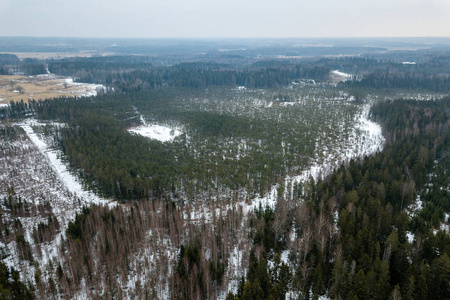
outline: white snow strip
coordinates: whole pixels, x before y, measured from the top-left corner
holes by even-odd
[[[84,189],[78,178],[71,174],[66,165],[60,160],[61,153],[57,150],[50,149],[46,143],[38,137],[38,136],[33,130],[31,126],[39,124],[33,120],[26,120],[25,122],[17,125],[23,128],[29,138],[32,142],[47,159],[52,167],[56,172],[61,180],[70,192],[80,198],[85,204],[109,204],[110,207],[114,207],[116,203],[99,197],[90,191]]]

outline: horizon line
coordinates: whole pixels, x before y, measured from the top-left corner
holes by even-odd
[[[240,40],[245,39],[312,39],[376,39],[397,38],[401,39],[414,38],[418,39],[439,38],[445,39],[450,38],[450,36],[305,36],[277,37],[267,37],[259,36],[237,37],[229,36],[217,37],[207,36],[197,37],[193,36],[187,37],[178,37],[174,36],[170,37],[131,37],[117,36],[113,37],[101,36],[41,36],[15,35],[7,36],[0,35],[0,38],[56,38],[91,39],[158,39],[162,40],[167,39],[201,40],[209,40],[232,39]]]

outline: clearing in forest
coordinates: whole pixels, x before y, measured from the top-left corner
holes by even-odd
[[[94,96],[105,86],[97,84],[79,83],[73,82],[72,78],[61,76],[57,76],[53,74],[42,74],[44,75],[28,76],[24,76],[4,75],[0,76],[0,104],[5,104],[13,101],[17,102],[22,100],[27,101],[32,99],[41,100],[52,98],[72,96]]]

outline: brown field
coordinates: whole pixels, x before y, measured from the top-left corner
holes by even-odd
[[[100,86],[95,84],[73,83],[69,77],[57,76],[50,74],[47,75],[29,76],[14,76],[6,75],[0,76],[0,104],[4,104],[13,101],[27,101],[31,99],[40,100],[51,98],[55,98],[63,96],[68,97],[95,95]]]

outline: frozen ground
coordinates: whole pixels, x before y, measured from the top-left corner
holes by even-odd
[[[339,83],[340,82],[344,82],[352,78],[352,75],[350,74],[345,73],[341,72],[338,70],[334,70],[330,72],[329,77],[331,81],[335,84]]]
[[[174,140],[177,136],[181,135],[181,130],[177,128],[173,129],[165,126],[157,125],[143,125],[127,130],[130,132],[141,135],[148,138],[157,140],[163,142],[169,142]]]
[[[111,202],[108,200],[101,198],[83,187],[79,179],[72,174],[68,169],[66,164],[61,159],[62,155],[61,151],[52,149],[33,131],[32,126],[41,125],[33,120],[26,120],[25,122],[18,124],[26,133],[29,138],[39,151],[47,160],[50,166],[51,166],[70,193],[79,198],[82,204],[104,204],[115,205],[115,202]]]
[[[295,184],[304,184],[312,177],[315,181],[322,179],[329,174],[342,163],[350,162],[350,160],[370,155],[382,150],[385,140],[382,134],[382,130],[380,125],[368,119],[370,105],[368,104],[362,108],[360,113],[355,118],[355,125],[347,140],[342,141],[333,151],[329,151],[324,155],[325,159],[313,163],[309,169],[303,171],[300,175],[292,176],[288,176],[285,180],[284,187],[290,187],[290,189],[286,188],[284,194],[285,200],[292,196]],[[255,198],[250,206],[254,209],[259,207],[260,205],[274,208],[278,197],[278,189],[279,185],[275,185],[264,197]]]
[[[15,193],[25,202],[38,212],[18,217],[23,227],[25,240],[32,246],[33,256],[43,271],[56,258],[61,256],[59,252],[61,241],[64,237],[68,222],[73,220],[76,213],[80,211],[83,205],[100,204],[113,206],[117,203],[98,197],[84,188],[77,177],[70,173],[66,165],[61,159],[63,153],[48,146],[40,136],[34,132],[33,127],[43,125],[33,120],[28,120],[15,125],[21,127],[24,132],[17,141],[0,141],[0,199],[6,196],[8,187],[13,187]],[[27,261],[19,260],[17,245],[14,239],[0,241],[0,245],[5,251],[5,257],[2,261],[9,267],[13,267],[21,272],[22,280],[33,283],[34,279],[35,265]],[[58,221],[60,229],[51,241],[35,244],[32,234],[38,223],[46,223],[47,219],[38,208],[47,205],[47,202],[50,206],[49,214],[54,216]],[[13,220],[13,216],[11,216],[5,211],[3,216],[4,220]],[[48,274],[44,271],[42,279],[47,280]]]
[[[354,118],[351,132],[346,134],[333,149],[322,149],[322,145],[319,137],[317,143],[317,148],[321,151],[317,158],[314,158],[311,166],[298,175],[285,177],[285,183],[284,198],[288,199],[292,197],[294,184],[302,184],[308,181],[311,176],[314,180],[320,179],[329,174],[342,163],[348,162],[353,159],[373,154],[383,148],[384,140],[380,126],[368,119],[370,104],[361,107],[361,111]],[[257,197],[248,202],[243,201],[215,206],[206,207],[200,204],[184,209],[183,219],[186,225],[190,224],[197,225],[214,223],[214,219],[218,216],[225,216],[229,211],[242,212],[242,217],[241,224],[242,228],[246,228],[248,220],[247,216],[261,205],[263,207],[267,206],[274,208],[278,198],[279,185],[274,185],[270,191],[261,197]],[[248,252],[251,246],[243,229],[241,234],[233,244],[228,259],[227,275],[228,289],[221,294],[224,297],[228,291],[236,291],[240,279],[246,272],[246,263],[248,260]],[[282,261],[287,260],[290,250],[287,250],[282,253]],[[173,264],[175,248],[168,257]],[[131,283],[137,281],[139,277],[133,275],[130,279]],[[342,133],[346,132],[346,128],[342,124]],[[143,127],[149,127],[142,119]],[[130,282],[127,289],[131,289]]]
[[[169,142],[174,140],[178,136],[182,133],[181,129],[176,127],[172,128],[166,126],[154,124],[148,124],[143,115],[139,113],[136,107],[133,107],[133,109],[136,113],[140,115],[140,120],[142,125],[129,129],[128,132],[141,135],[148,138],[157,140],[163,142]]]
[[[96,84],[84,83],[74,82],[72,78],[67,78],[59,85],[63,85],[65,87],[70,89],[69,94],[73,94],[79,96],[86,97],[95,96],[101,91],[105,91],[106,87],[101,84]]]
[[[23,155],[29,161],[20,163],[30,166],[28,170],[22,170],[23,174],[17,174],[17,179],[30,181],[32,189],[35,182],[41,188],[42,197],[49,197],[55,215],[58,219],[62,229],[67,228],[67,224],[83,204],[89,204],[94,203],[116,205],[85,190],[79,180],[70,173],[65,163],[61,159],[63,153],[48,146],[42,138],[32,128],[41,125],[35,121],[27,121],[18,125],[25,131],[28,138],[23,143],[15,146],[29,150],[33,155]],[[318,146],[321,151],[321,158],[316,158],[310,168],[295,176],[290,176],[285,179],[285,187],[291,187],[296,183],[303,183],[311,177],[318,179],[328,174],[342,163],[354,158],[372,154],[382,149],[384,141],[380,126],[368,120],[369,105],[365,105],[354,120],[353,131],[344,138],[335,149],[325,151]],[[177,257],[178,246],[169,240],[162,234],[149,232],[148,241],[158,243],[163,253],[151,252],[149,247],[143,247],[140,253],[135,253],[132,270],[129,274],[127,283],[123,283],[125,289],[131,292],[136,282],[145,280],[145,274],[149,275],[153,271],[147,270],[140,274],[136,269],[146,258],[150,258],[150,269],[157,268],[156,262],[164,260],[164,265],[168,266],[168,274]],[[186,224],[198,222],[200,220],[213,221],[212,214],[223,215],[230,209],[242,212],[242,228],[246,227],[247,215],[262,204],[274,208],[278,197],[278,185],[275,185],[264,197],[258,197],[249,202],[242,201],[219,208],[206,208],[201,206],[183,214]],[[250,246],[244,229],[242,234],[233,245],[228,261],[227,276],[229,290],[235,290],[240,278],[246,271],[246,265],[248,250]],[[18,260],[15,242],[11,242],[5,246],[10,256],[5,260],[8,266],[13,266],[24,271],[22,276],[26,280],[33,282],[34,270],[32,266]],[[52,241],[43,246],[43,254],[37,258],[41,265],[46,265],[58,256],[60,241],[64,234],[63,229]],[[143,127],[159,129],[158,133],[151,130],[148,137],[166,141],[171,140],[181,132],[167,127],[155,125],[150,126],[143,121]],[[24,218],[22,222],[27,231],[26,237],[32,246],[37,247],[32,243],[31,233],[38,220]],[[20,165],[18,161],[16,167],[10,168],[11,162],[6,158],[0,158],[4,160],[3,169],[11,169],[7,172],[2,170],[0,176],[10,176]],[[166,294],[167,286],[160,286],[158,291],[162,299]],[[286,188],[283,193],[286,199],[292,195],[292,190]],[[30,194],[26,201],[35,201],[39,198]],[[287,259],[290,251],[284,251],[282,257],[283,261]]]
[[[294,176],[288,176],[285,180],[285,187],[292,187],[284,190],[284,199],[289,199],[293,194],[293,188],[295,184],[305,184],[311,177],[315,180],[322,179],[329,174],[343,162],[349,162],[350,160],[370,155],[382,150],[385,140],[382,134],[381,126],[368,119],[370,105],[368,104],[362,108],[360,113],[355,118],[355,125],[352,132],[348,137],[338,148],[331,151],[325,155],[326,159],[322,161],[317,161],[308,169],[303,171],[300,175]],[[262,197],[258,197],[254,199],[249,203],[243,202],[236,203],[237,209],[242,209],[244,216],[258,208],[268,206],[274,209],[277,202],[279,185],[274,185],[270,191]],[[236,274],[245,274],[246,270],[242,257],[241,252],[235,248],[229,259],[228,275],[230,278],[229,291],[236,292],[240,277]],[[289,249],[282,253],[282,258],[285,259],[289,256]],[[289,299],[294,299],[296,295],[290,294]],[[335,217],[336,221],[338,217],[336,213]],[[200,218],[197,214],[196,218]]]

